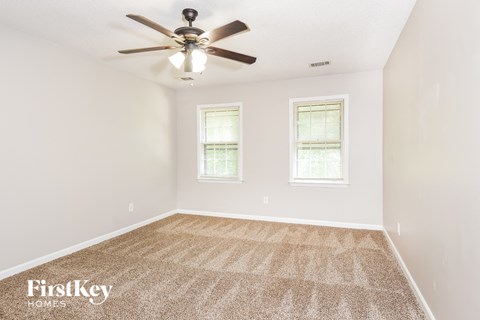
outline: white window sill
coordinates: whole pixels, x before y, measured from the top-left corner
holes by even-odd
[[[317,187],[338,188],[345,188],[349,186],[350,185],[349,183],[344,181],[340,182],[324,181],[307,181],[297,180],[295,181],[291,181],[288,183],[292,186],[309,187]]]
[[[211,178],[197,178],[198,183],[199,182],[206,183],[224,183],[235,184],[239,184],[243,183],[243,180],[233,179],[212,178]]]

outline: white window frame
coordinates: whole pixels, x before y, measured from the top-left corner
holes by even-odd
[[[232,103],[208,104],[197,105],[197,182],[208,182],[231,183],[243,183],[243,104],[240,102],[234,102]],[[202,176],[201,173],[203,169],[202,156],[203,151],[202,144],[202,111],[210,109],[228,109],[233,107],[238,108],[239,110],[239,129],[238,152],[238,177],[210,177]]]
[[[289,119],[290,141],[290,174],[289,183],[293,186],[309,186],[332,187],[345,187],[349,185],[348,174],[348,131],[349,127],[348,122],[349,97],[348,93],[343,95],[320,96],[316,97],[295,98],[289,99]],[[343,99],[342,125],[342,158],[343,180],[315,179],[299,179],[294,176],[295,171],[296,149],[296,121],[295,104],[303,102],[307,103],[331,101],[337,101]]]

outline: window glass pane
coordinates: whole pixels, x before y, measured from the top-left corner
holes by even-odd
[[[205,141],[219,141],[220,134],[219,130],[220,126],[219,117],[218,117],[216,112],[214,111],[205,111]]]
[[[205,175],[213,175],[214,171],[214,162],[213,158],[211,159],[209,159],[205,160],[206,164],[205,171]]]
[[[214,149],[214,145],[205,145],[204,154],[206,162],[207,161],[213,161],[214,159],[214,153],[215,155]]]
[[[298,160],[297,163],[297,176],[303,178],[308,178],[309,176],[309,160]]]
[[[238,174],[238,162],[236,161],[227,161],[227,175],[230,176],[237,176]]]
[[[226,165],[226,161],[223,157],[222,159],[216,159],[215,162],[215,176],[226,176],[227,174]]]
[[[330,111],[326,111],[326,135],[325,139],[328,141],[337,140],[341,140],[341,115],[340,110],[328,110]]]
[[[204,148],[204,165],[205,163],[204,171],[204,175],[213,175],[215,171],[214,163],[215,155],[215,150],[214,145],[205,145]]]
[[[337,141],[341,139],[341,135],[340,131],[341,129],[339,125],[337,124],[327,124],[325,128],[326,132],[325,140],[328,141]]]
[[[321,161],[312,161],[311,164],[311,173],[309,178],[322,178],[326,176],[325,171],[325,162]]]
[[[226,157],[227,161],[226,170],[227,170],[226,175],[229,176],[238,176],[238,145],[236,144],[228,144],[227,147],[226,153],[227,153]]]
[[[342,171],[341,152],[341,148],[340,144],[330,144],[326,145],[325,152],[326,174],[325,178],[336,179],[342,179]]]
[[[238,141],[239,139],[239,111],[237,110],[232,110],[227,113],[227,115],[225,118],[225,124],[224,129],[226,130],[225,135],[225,141]]]
[[[311,116],[311,141],[314,141],[325,140],[326,137],[325,132],[325,111],[323,110],[319,110],[315,111],[312,111]]]
[[[236,144],[229,144],[227,145],[226,146],[226,175],[229,176],[238,176],[238,145]]]
[[[342,172],[341,163],[339,162],[327,162],[326,165],[326,178],[333,179],[341,179],[342,177]]]
[[[229,145],[228,149],[227,150],[227,160],[230,161],[236,161],[237,159],[238,150],[237,149],[237,145]]]
[[[326,120],[327,124],[331,123],[340,125],[340,110],[328,110],[330,111],[326,111]]]
[[[302,147],[297,149],[297,158],[299,161],[304,160],[309,160],[310,158],[310,149],[308,148],[304,148]]]
[[[320,161],[323,162],[325,161],[325,151],[323,147],[323,146],[316,144],[317,145],[312,144],[311,147],[310,159],[313,161],[320,162]]]
[[[225,161],[226,159],[226,149],[224,145],[215,145],[215,159],[216,161],[221,160]]]
[[[297,117],[297,137],[299,141],[309,141],[310,139],[310,113],[309,108],[304,108],[300,107],[298,108]]]

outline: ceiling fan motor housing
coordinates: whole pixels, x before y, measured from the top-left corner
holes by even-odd
[[[175,30],[174,33],[178,35],[182,35],[186,36],[189,35],[193,35],[197,36],[205,32],[203,30],[199,28],[187,26],[183,26],[185,27],[180,27]]]

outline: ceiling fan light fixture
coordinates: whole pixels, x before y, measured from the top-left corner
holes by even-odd
[[[186,52],[178,52],[170,57],[169,58],[170,61],[176,68],[185,72],[202,73],[205,69],[205,65],[207,61],[207,57],[205,52],[200,49],[193,49]]]
[[[198,15],[197,11],[191,8],[185,8],[182,13],[186,21],[188,21],[188,26],[180,27],[172,31],[140,15],[132,14],[127,14],[127,17],[159,32],[174,40],[177,44],[174,46],[160,46],[123,50],[118,53],[125,54],[176,49],[182,50],[169,57],[170,61],[175,68],[184,73],[201,73],[205,70],[205,66],[207,61],[207,54],[240,62],[247,64],[255,64],[256,58],[251,56],[211,46],[212,43],[236,34],[249,30],[248,26],[244,23],[238,20],[232,22],[209,31],[205,31],[192,25]]]
[[[194,49],[192,50],[187,50],[187,52],[181,51],[168,58],[175,68],[179,70],[183,70],[184,72],[188,72],[199,73],[205,71],[205,65],[207,62],[207,56],[203,50],[199,49]]]

